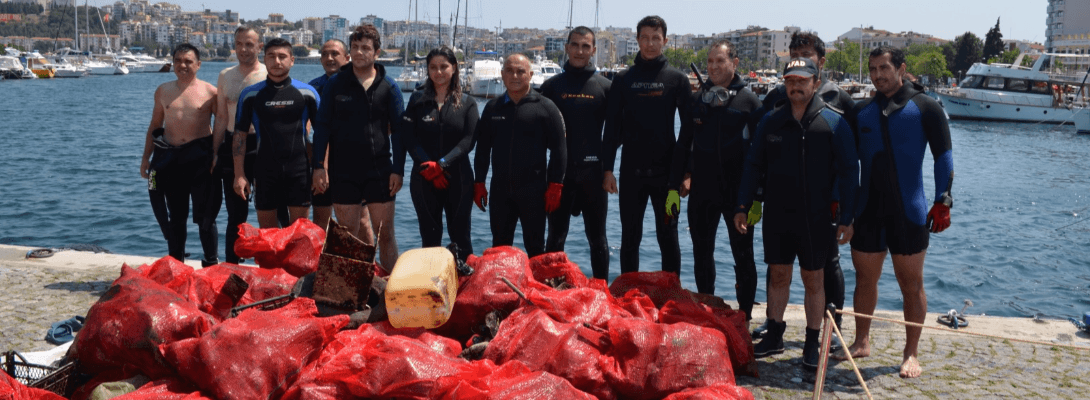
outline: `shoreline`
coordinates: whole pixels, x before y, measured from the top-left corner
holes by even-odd
[[[998,336],[989,338],[925,328],[920,344],[920,358],[924,371],[920,378],[905,380],[897,376],[904,341],[904,329],[901,325],[879,321],[872,323],[872,355],[857,362],[871,392],[877,398],[929,398],[944,397],[965,398],[1083,398],[1090,387],[1090,334],[1080,332],[1068,321],[968,315],[969,325],[963,331]],[[0,282],[8,289],[0,293],[0,327],[0,352],[12,349],[22,352],[43,351],[55,347],[42,340],[49,323],[84,314],[118,275],[122,262],[134,267],[159,259],[153,257],[71,251],[59,251],[49,258],[26,259],[25,254],[34,247],[0,245]],[[737,376],[738,384],[753,392],[757,399],[788,399],[812,396],[813,376],[801,368],[801,351],[805,318],[802,305],[791,304],[784,317],[788,324],[783,354],[759,360],[760,378]],[[823,398],[866,397],[849,362],[830,362]],[[854,318],[845,316],[843,330],[848,342],[854,339]],[[874,316],[902,320],[900,310],[877,310]],[[929,312],[924,325],[931,327],[941,326],[935,321],[943,312]],[[764,304],[755,307],[752,327],[761,322]],[[190,260],[187,264],[199,269],[199,260]],[[1043,342],[1047,344],[1022,343],[1018,340]]]

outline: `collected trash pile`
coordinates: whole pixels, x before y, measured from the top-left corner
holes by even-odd
[[[196,270],[168,257],[135,269],[123,265],[120,277],[92,308],[68,355],[92,379],[71,393],[71,399],[87,399],[103,383],[124,381],[140,375],[151,381],[116,399],[378,399],[753,399],[752,393],[735,385],[735,374],[756,376],[757,370],[743,314],[683,290],[676,275],[661,272],[624,274],[607,287],[603,280],[590,279],[561,252],[529,258],[520,250],[509,246],[488,249],[480,256],[470,256],[458,274],[435,272],[433,292],[401,292],[399,271],[424,258],[402,255],[392,274],[373,264],[373,249],[361,249],[333,229],[323,251],[324,232],[307,220],[280,231],[245,228],[239,249],[249,251],[262,268],[223,264]],[[0,399],[60,399],[58,395],[26,388],[0,372]],[[350,264],[372,272],[364,279],[347,279]],[[410,309],[411,300],[424,298],[431,307]],[[414,321],[437,328],[403,327]]]

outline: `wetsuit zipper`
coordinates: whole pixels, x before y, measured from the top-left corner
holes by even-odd
[[[889,185],[896,202],[899,206],[900,214],[904,215],[906,212],[900,192],[899,177],[896,166],[891,138],[888,127],[888,117],[884,110],[879,110],[879,122],[883,140],[888,157],[891,176],[886,178],[893,179],[892,185]],[[871,178],[873,182],[874,177],[872,174]]]

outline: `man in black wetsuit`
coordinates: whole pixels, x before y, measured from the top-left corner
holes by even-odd
[[[769,265],[770,282],[768,298],[769,317],[768,330],[754,349],[755,357],[763,357],[784,352],[783,336],[787,324],[782,319],[789,299],[792,267],[797,256],[805,289],[806,332],[802,363],[809,369],[816,370],[819,356],[819,334],[825,302],[823,268],[827,260],[829,237],[835,234],[827,229],[833,218],[828,209],[835,188],[839,190],[843,205],[836,237],[841,245],[851,240],[859,169],[854,140],[849,124],[843,117],[827,108],[822,100],[814,94],[821,82],[815,62],[808,58],[793,58],[787,65],[784,76],[789,102],[775,109],[761,120],[747,158],[734,221],[735,227],[741,234],[748,231],[747,212],[761,176],[766,176],[764,193],[767,204],[767,215],[763,223],[765,260]]]
[[[234,190],[240,197],[249,197],[250,184],[243,171],[246,154],[246,134],[253,125],[258,142],[257,154],[254,165],[255,206],[261,228],[281,227],[277,217],[277,209],[287,206],[289,213],[289,222],[307,217],[311,201],[311,186],[307,147],[307,122],[313,120],[319,105],[318,92],[308,84],[290,78],[289,73],[294,61],[291,43],[277,37],[266,44],[264,61],[267,69],[267,79],[244,89],[240,96],[233,146],[235,179]]]
[[[824,284],[826,304],[832,303],[839,309],[843,309],[845,298],[845,286],[843,273],[840,263],[839,246],[834,239],[830,244],[829,258],[824,268]],[[799,31],[793,34],[789,46],[791,58],[810,58],[816,65],[820,74],[823,70],[826,61],[824,44],[816,33]],[[854,102],[849,94],[822,75],[820,85],[815,94],[825,102],[827,108],[843,116],[854,107]],[[767,94],[763,102],[763,113],[771,112],[777,105],[788,103],[787,89],[781,84]],[[760,201],[754,203],[751,209],[751,225],[760,220]],[[835,215],[839,210],[838,196],[834,189],[830,212]],[[767,328],[767,323],[754,330],[753,339],[759,339]],[[834,318],[836,325],[840,328],[842,318],[841,314],[836,314]],[[836,232],[837,222],[834,217],[830,230]],[[768,285],[766,278],[766,290]]]
[[[669,219],[665,213],[668,177],[671,166],[671,158],[676,139],[674,128],[675,111],[680,110],[682,124],[688,123],[687,112],[683,107],[692,91],[687,76],[680,71],[668,66],[662,51],[668,40],[665,20],[657,16],[647,16],[637,24],[637,38],[640,50],[633,66],[617,74],[611,84],[602,154],[604,173],[603,188],[610,193],[618,193],[617,181],[613,172],[618,147],[623,146],[621,170],[622,179],[619,203],[622,227],[622,237],[620,261],[622,273],[639,271],[639,248],[642,240],[644,216],[649,198],[655,215],[656,232],[662,259],[661,270],[680,273],[680,252],[677,233],[677,219]]]
[[[603,170],[599,156],[602,144],[602,134],[605,118],[610,81],[597,73],[591,60],[596,51],[594,32],[583,25],[570,31],[565,49],[568,56],[563,72],[547,80],[541,87],[541,93],[554,102],[563,115],[567,133],[566,139],[568,162],[563,191],[559,208],[548,216],[549,230],[546,245],[546,252],[564,251],[571,217],[582,212],[587,239],[590,245],[591,266],[595,278],[608,280],[609,270],[609,251],[606,230],[607,194],[602,186]]]
[[[309,82],[314,89],[321,93],[326,83],[350,60],[346,44],[339,39],[330,39],[323,44],[320,51],[322,65],[325,73]],[[330,191],[327,190],[321,193],[315,193],[312,197],[314,211],[313,220],[316,224],[324,229],[328,227],[328,222],[332,215],[332,199]],[[369,217],[364,207],[360,223],[366,223],[365,237],[361,239],[369,243],[373,243],[373,238],[366,235],[371,232]],[[328,162],[328,148],[326,154]]]
[[[702,90],[692,95],[689,106],[692,121],[680,133],[673,155],[666,212],[674,218],[678,217],[674,210],[680,210],[680,197],[691,194],[688,203],[688,217],[693,244],[695,277],[699,293],[715,294],[716,265],[714,257],[717,231],[721,218],[726,221],[728,235],[735,264],[735,287],[740,310],[750,319],[757,285],[757,275],[753,249],[753,232],[740,233],[732,228],[738,188],[744,167],[744,157],[750,145],[751,132],[756,130],[761,104],[757,96],[746,87],[744,81],[735,72],[738,61],[733,45],[724,39],[713,44],[708,51],[708,81]]]
[[[475,183],[474,188],[474,201],[482,211],[491,203],[489,216],[494,246],[512,245],[516,223],[521,223],[526,253],[531,257],[544,253],[546,215],[559,207],[566,167],[566,143],[563,117],[553,102],[530,88],[532,71],[529,59],[521,54],[513,54],[505,59],[501,75],[507,90],[503,95],[487,102],[477,126],[477,146],[474,158]],[[484,182],[491,164],[495,166],[491,182],[492,195],[490,200]]]
[[[402,186],[406,153],[400,139],[400,120],[405,104],[397,84],[375,60],[381,44],[377,29],[372,25],[361,25],[351,34],[349,42],[351,62],[327,82],[321,96],[327,100],[321,103],[315,125],[314,146],[315,153],[311,162],[314,169],[313,185],[317,193],[332,189],[334,209],[338,222],[360,237],[362,208],[366,204],[377,238],[381,262],[388,270],[396,264],[398,253],[397,243],[394,233],[394,197]],[[329,155],[329,173],[325,169],[324,162],[328,145]]]

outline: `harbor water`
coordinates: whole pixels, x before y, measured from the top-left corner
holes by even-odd
[[[960,310],[966,298],[974,303],[967,313],[1017,317],[1067,318],[1090,310],[1090,185],[1090,136],[1077,136],[1073,126],[952,121],[951,126],[956,177],[953,186],[952,228],[932,236],[924,273],[930,311]],[[92,243],[116,253],[157,256],[166,254],[166,244],[149,208],[146,181],[140,177],[139,166],[155,88],[175,75],[156,73],[81,78],[0,82],[0,237],[0,243],[45,247]],[[396,201],[396,235],[401,252],[420,246],[416,217],[408,191],[410,175]],[[734,276],[725,223],[720,224],[715,255],[718,263],[717,294],[734,301]],[[573,218],[567,245],[568,256],[590,275],[589,254],[581,218]],[[642,271],[660,269],[651,210],[647,211],[640,257]],[[900,310],[901,296],[888,258],[879,287],[879,309]],[[619,273],[620,222],[616,195],[610,195],[608,236],[611,247],[611,278]],[[684,211],[680,220],[683,286],[695,291],[691,243]],[[487,213],[473,210],[472,243],[478,254],[491,244]],[[765,301],[763,252],[759,227],[755,245],[759,276],[758,301]],[[319,65],[296,65],[291,76],[305,82],[323,73]],[[855,274],[851,264],[848,246],[841,246],[850,306]],[[198,76],[214,84],[219,71],[230,64],[205,62]],[[930,154],[924,162],[924,184],[929,200],[934,194]],[[187,249],[198,259],[201,252],[195,226],[191,224]],[[803,290],[796,271],[791,293],[792,303],[802,303]],[[219,214],[221,260],[226,210]],[[388,72],[395,77],[401,69],[392,66]],[[522,246],[520,231],[514,245]],[[251,224],[257,219],[251,210]]]

